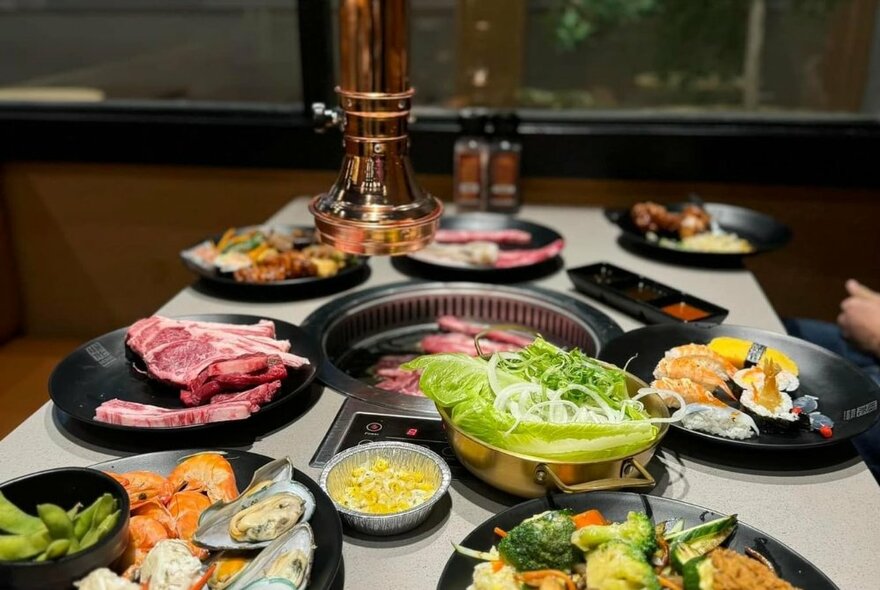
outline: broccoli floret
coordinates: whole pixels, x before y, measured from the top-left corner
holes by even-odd
[[[592,550],[611,540],[619,540],[629,543],[646,556],[650,555],[656,548],[656,534],[654,525],[649,517],[643,512],[629,512],[625,522],[606,525],[588,525],[578,530],[572,535],[571,542],[585,552]]]
[[[587,554],[586,577],[589,584],[589,588],[599,590],[660,590],[661,586],[656,574],[641,550],[628,543],[618,540],[612,540]]]
[[[576,550],[571,544],[571,535],[576,530],[569,510],[548,511],[525,520],[508,532],[498,545],[498,550],[503,559],[520,571],[528,571],[542,569],[554,569],[570,571],[578,556]]]

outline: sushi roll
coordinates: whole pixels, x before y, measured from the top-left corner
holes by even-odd
[[[765,375],[762,366],[754,366],[737,371],[733,376],[733,382],[744,390],[756,388],[761,389],[764,384]],[[777,385],[780,391],[789,392],[793,392],[799,388],[800,384],[798,377],[788,371],[782,370],[776,376]]]
[[[729,337],[718,337],[709,342],[708,347],[738,368],[760,365],[766,360],[770,360],[779,365],[782,369],[795,376],[799,374],[798,366],[792,359],[782,352],[756,342]]]
[[[761,368],[764,375],[760,388],[755,384],[744,390],[739,400],[743,409],[751,414],[761,428],[770,431],[785,432],[799,428],[798,413],[792,412],[793,406],[792,398],[778,387],[777,378],[781,370],[780,366],[768,358],[764,362]]]
[[[737,440],[744,440],[760,434],[759,430],[755,422],[749,415],[728,406],[722,406],[702,404],[688,404],[684,416],[681,421],[682,426],[689,429]]]

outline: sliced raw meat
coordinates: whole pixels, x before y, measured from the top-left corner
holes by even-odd
[[[96,410],[95,419],[102,422],[119,425],[138,427],[179,427],[214,422],[238,420],[248,418],[251,414],[252,405],[250,401],[233,401],[186,409],[176,410],[114,399],[100,405]]]
[[[376,363],[373,368],[377,373],[383,369],[392,369],[397,370],[399,366],[416,358],[419,355],[411,354],[401,354],[397,355],[382,355]]]
[[[474,357],[478,355],[473,338],[465,334],[459,333],[445,333],[425,336],[421,341],[420,345],[427,354],[443,353],[464,353]],[[481,339],[480,343],[483,354],[488,354],[520,350],[521,346],[484,339]]]
[[[455,243],[459,244],[477,241],[491,242],[499,244],[509,244],[526,245],[531,242],[532,238],[531,233],[521,230],[514,229],[494,230],[463,230],[441,229],[436,232],[435,238],[435,242],[440,243]]]
[[[210,399],[210,405],[222,404],[232,402],[246,401],[251,404],[251,412],[257,412],[259,408],[272,400],[281,386],[281,381],[272,381],[238,393],[226,393],[216,395]]]
[[[208,330],[215,330],[228,333],[271,338],[275,338],[275,327],[272,321],[264,319],[255,324],[245,325],[187,320],[179,320],[158,316],[153,316],[135,322],[127,331],[127,345],[139,354],[150,347],[165,343],[187,333],[181,329],[192,328],[198,328]]]
[[[206,403],[221,392],[238,391],[262,384],[283,379],[287,376],[287,369],[278,355],[268,355],[259,353],[243,356],[235,359],[216,362],[206,368],[189,385],[188,390],[181,391],[180,398],[184,405],[195,406]]]
[[[559,254],[564,248],[564,241],[559,239],[543,247],[534,249],[522,249],[499,251],[494,264],[495,268],[507,268],[531,265],[539,263],[553,258]]]
[[[395,370],[391,369],[384,369],[389,374],[384,374],[377,372],[377,375],[385,377],[376,383],[375,387],[385,390],[405,395],[416,396],[425,396],[419,387],[420,375],[418,371],[407,371],[400,369]]]
[[[445,315],[437,318],[438,327],[443,331],[459,333],[475,336],[486,329],[486,325],[467,322],[451,315]],[[512,344],[521,347],[527,346],[533,342],[534,338],[521,335],[511,332],[498,330],[494,330],[485,334],[485,337],[491,340]]]
[[[255,339],[233,334],[220,334],[216,332],[195,330],[197,334],[187,339],[174,341],[146,351],[142,357],[151,375],[157,379],[184,389],[206,368],[213,363],[230,360],[256,353],[279,356],[284,364],[293,368],[309,364],[309,360],[287,352],[280,352],[277,348],[262,343]]]

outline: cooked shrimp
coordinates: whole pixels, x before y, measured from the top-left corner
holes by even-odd
[[[206,493],[212,502],[222,501],[227,502],[237,497],[238,493],[234,472],[230,464],[221,454],[207,452],[193,455],[183,460],[172,472],[169,477],[173,491],[202,491]]]
[[[706,345],[692,343],[675,347],[666,351],[665,356],[666,359],[673,359],[683,357],[705,357],[710,358],[715,361],[722,370],[724,375],[731,377],[736,373],[737,369],[733,364],[716,352],[711,349]]]
[[[151,549],[160,541],[171,538],[163,524],[149,516],[132,516],[129,525],[129,543],[121,559],[123,565],[128,567],[125,574],[130,574],[132,570],[141,564]]]
[[[203,511],[212,504],[211,500],[201,492],[183,491],[173,495],[168,504],[168,510],[176,522],[176,536],[189,543],[198,527],[199,519]],[[202,560],[207,556],[207,551],[198,548],[190,544],[194,555]]]
[[[673,359],[661,359],[655,368],[654,375],[656,379],[668,378],[677,379],[687,378],[709,389],[721,388],[732,400],[737,401],[728,384],[711,369],[705,367],[693,357],[680,357]]]
[[[651,387],[661,390],[670,390],[679,394],[687,404],[703,404],[721,407],[728,407],[722,401],[717,398],[703,386],[687,378],[674,379],[665,377],[656,380],[651,383]],[[677,406],[677,400],[671,397],[663,397],[668,406]]]
[[[133,471],[119,474],[110,472],[105,473],[115,479],[125,488],[128,493],[132,510],[152,501],[158,501],[164,504],[173,493],[173,489],[168,479],[158,474],[148,471]]]
[[[174,518],[164,504],[154,500],[146,503],[131,511],[132,516],[142,516],[151,518],[157,521],[165,527],[170,537],[176,536],[177,532],[177,525]]]

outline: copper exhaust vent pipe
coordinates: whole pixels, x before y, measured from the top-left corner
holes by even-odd
[[[341,82],[337,89],[344,114],[344,157],[339,175],[328,192],[314,198],[310,204],[319,240],[344,252],[369,255],[393,255],[407,253],[424,247],[432,240],[438,226],[442,208],[440,201],[422,190],[416,182],[409,156],[408,119],[414,90],[408,84],[408,0],[340,0],[340,30]]]

